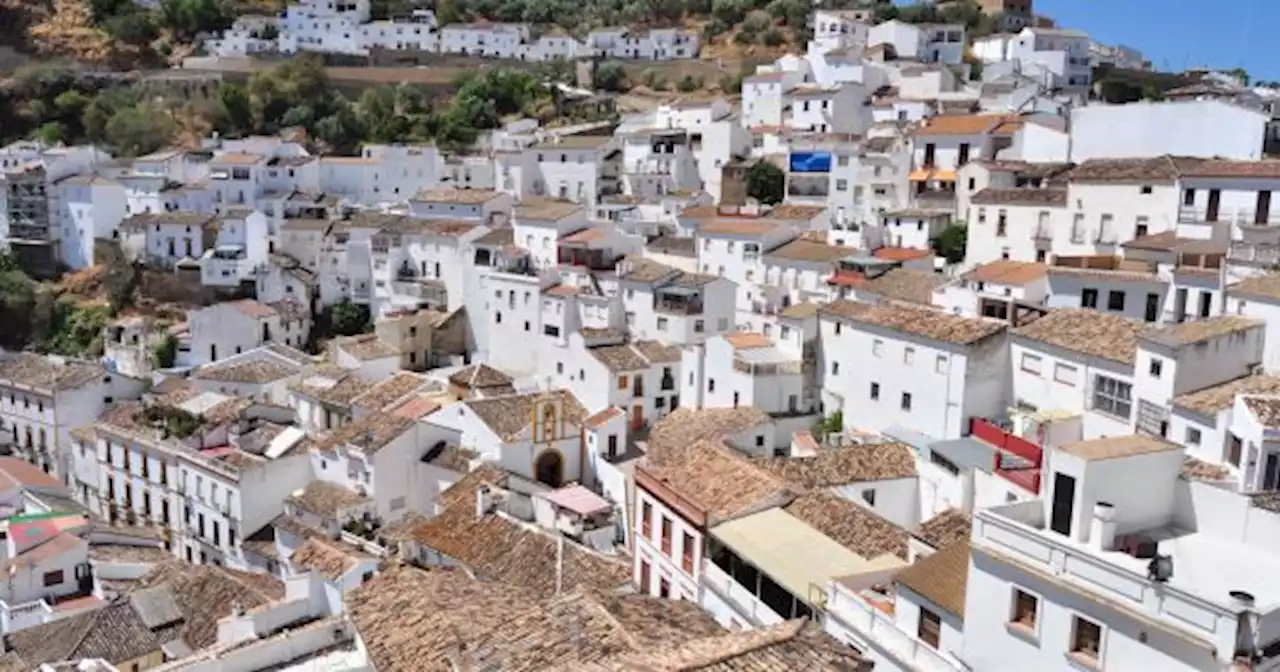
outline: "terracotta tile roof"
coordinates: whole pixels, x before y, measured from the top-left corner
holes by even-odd
[[[1264,428],[1273,429],[1280,427],[1280,396],[1265,396],[1247,395],[1242,398],[1243,403],[1254,415]]]
[[[972,536],[972,516],[959,509],[951,508],[934,516],[923,523],[914,535],[935,549],[941,549],[959,541],[966,541]]]
[[[1056,188],[994,188],[988,187],[971,196],[970,202],[975,205],[1022,205],[1029,206],[1062,207],[1067,204],[1067,190]]]
[[[929,249],[898,247],[882,247],[877,249],[873,252],[873,256],[878,259],[893,261],[907,261],[925,258],[934,256],[934,252]]]
[[[970,552],[970,544],[967,540],[955,543],[919,560],[896,575],[895,582],[922,596],[949,613],[962,619],[964,615]]]
[[[192,374],[192,379],[253,384],[265,384],[301,373],[301,369],[296,365],[282,361],[277,357],[261,352],[253,352],[198,367]]]
[[[1084,308],[1061,308],[1050,312],[1034,322],[1012,331],[1016,338],[1040,342],[1073,352],[1131,365],[1135,359],[1138,340],[1143,328],[1142,324],[1129,319]]]
[[[1253,375],[1234,379],[1230,381],[1177,396],[1171,401],[1174,407],[1182,408],[1208,416],[1212,416],[1231,407],[1238,394],[1280,394],[1280,375]]]
[[[705,512],[708,518],[708,526],[743,515],[788,502],[795,497],[793,490],[787,483],[752,464],[747,458],[717,440],[700,440],[694,443],[668,447],[659,456],[650,451],[648,463],[638,467]]]
[[[737,332],[728,334],[723,337],[735,350],[757,349],[771,347],[775,344],[773,340],[760,333],[752,332]]]
[[[1072,443],[1059,446],[1057,450],[1087,460],[1104,460],[1128,457],[1163,451],[1182,450],[1181,446],[1154,437],[1135,434],[1100,438]]]
[[[625,416],[625,412],[621,409],[615,406],[611,406],[590,416],[583,421],[584,428],[592,430],[598,429],[614,419]]]
[[[464,401],[467,406],[493,431],[504,441],[513,441],[530,426],[533,419],[533,411],[537,405],[551,401],[560,401],[563,407],[562,413],[565,420],[571,423],[581,423],[587,414],[576,397],[567,390],[554,390],[547,392],[538,392]]]
[[[400,565],[389,568],[348,596],[348,610],[377,669],[387,672],[444,672],[455,669],[551,670],[577,668],[606,657],[716,635],[725,632],[693,603],[583,589],[548,599],[514,585],[472,579],[460,571],[444,569],[423,570]]]
[[[359,506],[369,503],[370,499],[340,485],[326,481],[314,480],[307,484],[301,491],[292,494],[285,500],[308,512],[315,514],[324,519],[335,519],[338,513],[343,509]]]
[[[625,280],[651,284],[675,276],[680,273],[678,269],[658,262],[633,255],[625,258],[620,264],[621,279]]]
[[[148,656],[160,651],[162,644],[159,635],[148,628],[129,600],[119,600],[105,607],[77,614],[10,633],[6,637],[6,643],[13,653],[28,665],[37,668],[44,663],[57,663],[92,658],[103,659],[110,663],[122,663]]]
[[[275,309],[263,303],[250,299],[245,299],[241,300],[228,302],[228,306],[249,317],[257,319],[264,319],[278,315]]]
[[[449,488],[450,499],[441,513],[412,531],[411,535],[416,542],[451,558],[486,579],[520,587],[540,597],[550,597],[556,593],[557,535],[494,513],[476,516],[475,490],[484,481],[465,479]],[[577,587],[613,590],[630,581],[631,565],[622,557],[602,555],[566,539],[563,549],[562,590],[571,590]]]
[[[693,409],[682,406],[655,423],[649,434],[649,454],[652,459],[660,459],[662,453],[669,449],[688,445],[703,440],[720,440],[770,422],[770,416],[754,407]]]
[[[341,426],[319,441],[314,449],[323,452],[331,452],[339,448],[350,445],[366,455],[373,455],[412,430],[416,423],[413,419],[403,417],[380,411],[376,411]]]
[[[1280,273],[1271,273],[1249,278],[1229,286],[1228,293],[1232,296],[1243,296],[1251,298],[1267,300],[1280,300]]]
[[[632,346],[646,359],[652,364],[658,364],[675,363],[681,361],[682,351],[678,345],[667,345],[655,340],[639,340],[633,342]]]
[[[977,267],[962,276],[965,281],[978,282],[1012,286],[1022,286],[1046,278],[1048,266],[1044,264],[1009,260],[997,260]]]
[[[822,448],[814,456],[762,458],[756,461],[757,465],[784,480],[806,488],[826,488],[862,482],[916,477],[914,451],[905,444],[893,442],[861,444],[837,448]]]
[[[534,145],[533,149],[552,152],[558,149],[575,150],[597,149],[610,143],[613,139],[613,135],[562,135]]]
[[[514,214],[517,219],[530,219],[555,221],[566,218],[584,211],[584,206],[565,200],[550,198],[540,198],[534,197],[523,200],[515,209]]]
[[[330,581],[337,582],[347,573],[357,568],[363,560],[373,560],[372,556],[359,553],[351,549],[341,547],[320,538],[310,538],[296,549],[289,559],[290,565],[298,571],[314,571]]]
[[[947,283],[948,279],[940,274],[925,270],[902,268],[894,268],[866,281],[864,285],[865,289],[882,297],[928,306],[932,306],[932,292]]]
[[[1165,281],[1156,273],[1155,268],[1142,262],[1126,261],[1120,261],[1118,267],[1112,268],[1078,267],[1074,266],[1052,265],[1047,269],[1047,274],[1051,276],[1082,277],[1114,281],[1127,281],[1163,284]]]
[[[816,218],[828,210],[826,206],[785,203],[779,203],[766,212],[764,216],[769,219],[807,222]]]
[[[808,620],[798,619],[769,627],[715,636],[680,644],[668,642],[646,648],[643,653],[627,654],[596,662],[570,664],[551,669],[580,672],[620,672],[636,670],[722,672],[791,672],[799,670],[814,671],[870,672],[873,663],[864,659],[854,650],[837,642]]]
[[[1142,338],[1174,349],[1208,341],[1225,335],[1265,327],[1265,320],[1229,315],[1219,315],[1207,318],[1169,325],[1157,328],[1148,328],[1142,333]]]
[[[715,219],[701,223],[698,227],[698,235],[735,235],[759,237],[778,229],[778,223],[760,219]]]
[[[399,356],[401,351],[393,345],[379,339],[376,334],[361,334],[351,336],[341,337],[333,339],[332,344],[347,354],[361,361],[366,361]]]
[[[692,237],[677,237],[664,235],[649,241],[646,245],[646,249],[651,252],[686,257],[696,257],[696,240]]]
[[[1280,178],[1280,161],[1275,160],[1241,161],[1222,159],[1208,159],[1182,168],[1182,175],[1189,177],[1212,178],[1267,178],[1271,179]]]
[[[1178,179],[1181,172],[1180,161],[1168,156],[1147,158],[1093,159],[1085,161],[1067,173],[1068,181],[1080,183],[1112,183],[1117,182],[1170,183]]]
[[[61,488],[62,484],[57,478],[45,472],[34,464],[19,458],[4,456],[0,458],[0,487],[4,490],[10,490],[14,488],[30,486],[46,488]]]
[[[20,352],[5,356],[0,354],[0,381],[10,381],[17,384],[43,390],[56,391],[76,389],[103,378],[107,375],[105,368],[93,363],[77,360],[65,360],[64,364],[53,358],[25,352]]]
[[[802,303],[794,304],[782,310],[779,314],[780,317],[788,319],[802,319],[818,315],[823,305],[812,301],[807,301]]]
[[[1009,115],[946,115],[930,118],[923,127],[915,129],[912,135],[919,136],[959,135],[969,136],[995,132],[1010,133],[1020,130],[1023,123],[1018,117]]]
[[[1122,248],[1174,252],[1181,252],[1206,254],[1225,253],[1227,249],[1227,244],[1209,240],[1179,237],[1176,231],[1166,231],[1152,234],[1134,239],[1121,244]]]
[[[507,386],[513,384],[513,378],[505,373],[486,364],[476,364],[462,369],[449,376],[449,382],[455,385],[469,389],[475,389],[499,386]]]
[[[972,344],[1004,332],[1007,326],[1004,322],[957,316],[935,310],[903,304],[869,304],[843,300],[827,304],[821,311],[823,315],[846,320],[858,324],[871,325],[943,342],[965,345]]]
[[[588,349],[588,352],[608,370],[615,373],[639,371],[649,368],[649,362],[636,350],[629,344],[598,346]]]
[[[365,409],[380,410],[416,391],[426,387],[430,384],[428,380],[420,375],[409,372],[399,371],[389,378],[379,382],[365,392],[351,399],[351,405]]]
[[[878,515],[867,507],[824,490],[813,490],[798,497],[784,508],[789,514],[813,527],[842,546],[868,560],[888,554],[905,560],[908,556],[908,532]]]
[[[501,192],[479,189],[456,189],[440,188],[438,189],[424,189],[413,196],[412,201],[436,203],[446,203],[468,205],[482,205],[503,196]]]
[[[833,263],[838,260],[852,255],[857,252],[856,248],[832,245],[826,243],[802,239],[795,239],[764,254],[767,259],[774,259],[796,261],[824,263]]]
[[[473,244],[485,246],[500,247],[510,245],[514,243],[514,230],[509,226],[506,227],[496,228],[484,234],[473,241]]]
[[[370,390],[376,384],[359,376],[355,371],[332,365],[314,371],[291,386],[291,391],[311,397],[325,404],[342,408],[349,408],[353,399]]]
[[[31,567],[69,553],[86,544],[84,540],[77,536],[66,532],[60,532],[54,536],[18,554],[9,560],[6,569],[12,574],[19,568]]]
[[[209,647],[217,641],[217,622],[228,616],[234,605],[247,611],[285,598],[284,584],[271,575],[241,571],[209,565],[192,565],[176,562],[169,562],[158,566],[138,584],[141,589],[166,586],[182,613],[181,637],[193,650]]]

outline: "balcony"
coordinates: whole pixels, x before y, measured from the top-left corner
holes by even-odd
[[[1183,207],[1179,209],[1178,218],[1179,223],[1207,224],[1226,223],[1242,227],[1263,228],[1280,227],[1280,212],[1260,211],[1253,208],[1220,209],[1215,212],[1209,212],[1206,208],[1192,207]]]
[[[1260,243],[1251,243],[1240,241],[1231,241],[1227,257],[1233,263],[1261,266],[1269,266],[1280,264],[1280,244]]]
[[[630,163],[625,165],[627,174],[640,175],[671,175],[674,168],[674,161],[669,158],[658,159],[652,158],[647,158]]]
[[[584,267],[590,270],[605,271],[615,270],[614,260],[605,249],[589,249],[585,247],[573,246],[561,246],[558,251],[558,264]]]
[[[978,418],[970,418],[970,436],[990,445],[997,450],[994,456],[992,469],[993,473],[1034,494],[1040,494],[1043,451],[1040,446],[1018,436],[989,420]]]
[[[892,613],[876,606],[857,592],[835,580],[832,585],[827,607],[827,616],[837,628],[851,631],[857,638],[883,653],[901,669],[919,670],[923,672],[960,672],[966,669],[941,654],[898,626]]]
[[[735,358],[732,365],[734,370],[748,375],[755,376],[798,375],[802,373],[802,363],[798,361],[772,362],[750,362],[739,358]]]
[[[701,574],[702,584],[719,600],[755,627],[766,627],[782,623],[784,619],[771,609],[750,590],[736,581],[726,572],[713,562],[704,560]]]
[[[704,309],[702,298],[698,295],[679,293],[668,291],[660,291],[655,295],[653,308],[656,313],[676,315],[699,315],[703,313]]]

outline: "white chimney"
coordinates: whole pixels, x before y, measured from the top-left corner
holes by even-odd
[[[1115,549],[1116,524],[1114,507],[1111,503],[1099,501],[1094,506],[1093,517],[1090,530],[1090,541],[1095,548],[1102,551],[1111,551]]]
[[[476,490],[476,516],[477,520],[483,519],[488,512],[489,506],[489,489],[487,485],[480,485]]]

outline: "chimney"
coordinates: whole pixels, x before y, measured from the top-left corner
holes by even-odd
[[[1257,614],[1255,610],[1255,597],[1250,593],[1238,590],[1233,590],[1228,593],[1237,612],[1237,627],[1235,647],[1233,658],[1235,663],[1241,667],[1235,669],[1252,669],[1252,664],[1258,660],[1257,641]]]
[[[1114,507],[1111,503],[1099,501],[1094,506],[1093,517],[1090,530],[1090,541],[1095,548],[1102,551],[1115,551],[1116,524]]]
[[[489,510],[489,487],[486,485],[480,485],[476,491],[476,516],[477,520],[482,520]]]

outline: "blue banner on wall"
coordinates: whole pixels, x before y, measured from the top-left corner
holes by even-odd
[[[802,173],[821,173],[830,172],[832,163],[831,152],[793,152],[790,156],[790,171]]]

